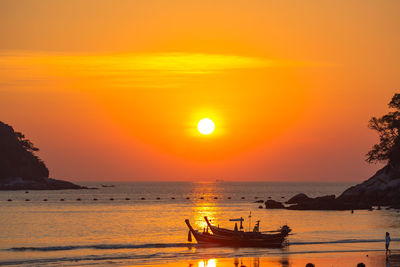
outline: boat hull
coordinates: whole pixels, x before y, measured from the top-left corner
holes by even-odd
[[[208,226],[213,234],[218,235],[230,237],[255,238],[253,239],[267,239],[265,240],[284,238],[288,235],[291,230],[288,228],[286,228],[290,230],[282,230],[271,231],[274,233],[265,234],[258,232],[253,232],[235,231],[223,228],[216,227],[211,224],[207,217],[204,217],[205,220]]]
[[[243,235],[229,236],[225,236],[216,234],[202,233],[197,231],[192,228],[188,220],[185,221],[191,233],[194,237],[199,245],[209,246],[212,245],[217,246],[240,247],[258,247],[279,248],[284,246],[284,242],[285,238],[284,236],[272,236],[265,238],[254,238]]]

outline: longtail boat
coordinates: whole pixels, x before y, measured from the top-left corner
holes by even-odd
[[[239,234],[227,234],[228,232],[221,234],[210,233],[206,231],[201,232],[193,229],[188,219],[186,219],[185,222],[189,229],[189,240],[191,240],[191,235],[193,235],[199,245],[207,245],[235,247],[265,247],[276,248],[283,247],[286,235],[282,234]]]

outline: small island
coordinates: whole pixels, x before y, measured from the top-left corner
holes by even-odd
[[[49,178],[49,171],[44,162],[35,154],[39,149],[33,145],[31,141],[25,137],[22,133],[14,131],[13,127],[0,121],[0,190],[52,190],[75,189],[87,189],[87,187],[77,185],[71,182]]]

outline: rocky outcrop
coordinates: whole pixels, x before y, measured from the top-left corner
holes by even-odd
[[[265,203],[266,209],[283,209],[285,208],[284,205],[280,202],[273,200],[267,200]]]
[[[358,203],[362,203],[372,205],[394,205],[392,206],[400,205],[400,168],[390,165],[388,165],[376,172],[376,174],[369,179],[360,184],[351,187],[344,191],[338,198],[338,200],[343,202]]]
[[[305,201],[310,199],[310,196],[309,198],[306,194],[302,193],[299,193],[301,194],[298,194],[289,199],[286,203],[287,204],[296,204],[301,203]]]
[[[335,198],[335,195],[328,195],[314,198],[304,199],[303,201],[299,201],[297,204],[287,207],[287,209],[298,210],[347,210],[364,209],[368,209],[371,207],[364,203],[357,203],[347,202],[341,201]]]
[[[49,176],[49,172],[43,161],[38,158],[34,153],[37,149],[33,145],[23,134],[14,131],[12,127],[4,123],[0,122],[0,181],[4,181],[5,179],[18,177],[24,180],[39,180]]]
[[[0,190],[22,190],[33,189],[42,190],[65,189],[77,189],[86,188],[66,181],[58,180],[49,178],[49,171],[45,164],[35,153],[38,149],[20,132],[15,132],[12,127],[0,121]]]
[[[376,172],[376,174],[369,179],[357,185],[351,187],[346,190],[337,198],[333,195],[311,198],[304,194],[298,194],[291,198],[286,204],[295,204],[287,207],[288,209],[299,210],[346,210],[369,209],[373,206],[390,206],[393,208],[400,207],[400,168],[389,164]]]
[[[376,174],[369,179],[357,185],[351,187],[344,191],[340,196],[336,198],[335,195],[330,195],[313,198],[308,197],[306,194],[302,193],[295,195],[285,203],[290,205],[285,207],[282,203],[272,200],[268,200],[265,204],[267,209],[279,209],[284,208],[294,210],[346,210],[369,209],[373,206],[390,206],[390,208],[395,208],[400,209],[400,164],[396,166],[389,164],[376,172]]]
[[[31,180],[24,180],[18,177],[19,178],[12,178],[4,179],[0,184],[0,190],[54,190],[77,189],[89,189],[86,187],[80,186],[67,181],[62,180],[58,180],[50,178],[46,178]]]

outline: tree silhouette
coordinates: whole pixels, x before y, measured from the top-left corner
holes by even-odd
[[[388,105],[391,108],[395,110],[379,118],[372,117],[368,125],[369,128],[378,132],[379,136],[379,143],[374,145],[372,149],[366,154],[367,158],[366,161],[370,163],[377,162],[386,162],[393,166],[397,165],[397,163],[400,163],[400,139],[399,135],[400,127],[400,94],[395,94],[392,99]]]
[[[19,132],[15,132],[16,138],[17,136],[18,141],[23,148],[28,151],[33,152],[31,153],[39,151],[39,149],[33,145],[33,144],[29,139],[25,138],[24,134],[23,134]]]

